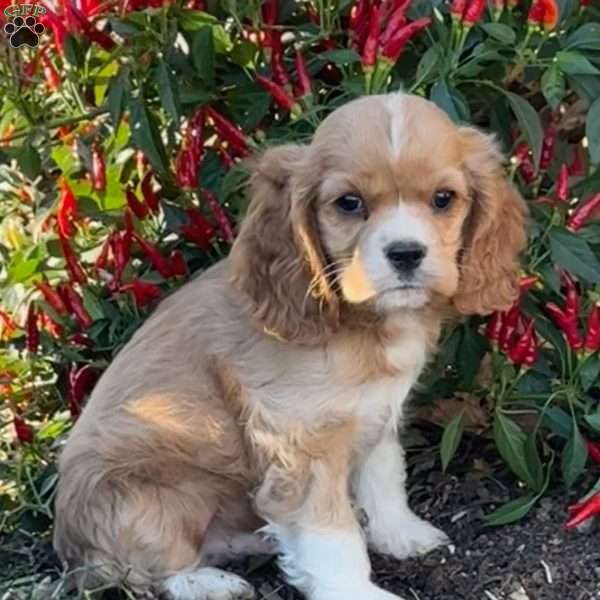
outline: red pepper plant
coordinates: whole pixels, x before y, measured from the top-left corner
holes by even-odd
[[[526,199],[530,210],[530,245],[523,259],[522,295],[508,312],[467,321],[446,332],[437,360],[418,386],[421,402],[466,393],[484,399],[491,412],[483,434],[494,440],[500,458],[526,488],[526,494],[490,517],[489,523],[504,523],[524,515],[550,485],[577,486],[582,472],[591,467],[589,445],[600,440],[600,224],[600,11],[596,3],[573,0],[341,0],[221,2],[217,0],[58,0],[46,4],[38,47],[11,45],[9,37],[0,40],[0,390],[2,397],[0,451],[6,484],[0,490],[5,527],[36,523],[43,528],[51,517],[55,442],[77,418],[96,379],[161,298],[228,253],[247,203],[245,157],[273,143],[307,140],[326,114],[358,95],[403,90],[431,99],[457,123],[468,122],[494,132],[507,155],[507,171]],[[447,426],[441,444],[443,464],[448,465],[465,429],[461,412]],[[6,21],[23,7],[2,1],[1,19]]]

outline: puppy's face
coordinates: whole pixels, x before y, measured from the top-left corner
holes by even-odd
[[[460,130],[432,103],[407,94],[364,99],[337,111],[323,123],[308,151],[308,161],[320,172],[315,202],[321,242],[328,260],[327,273],[337,280],[343,298],[350,303],[371,302],[377,311],[422,307],[436,295],[452,297],[459,286],[459,260],[465,222],[473,199],[465,163],[468,147]]]
[[[518,255],[525,242],[525,205],[504,176],[499,152],[490,137],[472,128],[455,126],[433,103],[407,94],[365,97],[348,104],[331,114],[320,126],[309,146],[284,146],[267,151],[256,166],[253,179],[253,200],[232,253],[234,279],[253,301],[255,318],[271,331],[287,339],[317,340],[337,328],[340,309],[346,304],[363,305],[382,315],[397,310],[418,309],[442,297],[463,314],[483,314],[507,308],[516,296],[518,281]]]

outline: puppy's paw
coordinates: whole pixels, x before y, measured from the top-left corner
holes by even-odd
[[[403,559],[413,556],[423,555],[440,546],[447,545],[450,541],[447,535],[442,531],[436,528],[426,521],[416,516],[411,514],[409,518],[404,517],[394,522],[389,522],[387,528],[381,527],[368,533],[371,544],[375,550],[381,553],[391,555],[399,559]]]
[[[356,598],[362,600],[403,600],[405,599],[382,589],[373,584],[358,589],[354,588],[350,591],[346,590],[322,592],[316,592],[309,596],[310,600],[347,600]]]
[[[165,581],[164,588],[170,600],[251,600],[255,598],[254,588],[246,581],[234,574],[215,568],[207,567],[188,573],[180,573],[169,578]]]

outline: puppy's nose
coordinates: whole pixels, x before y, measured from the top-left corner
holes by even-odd
[[[385,254],[394,269],[399,273],[406,274],[416,270],[426,255],[427,249],[423,244],[415,241],[402,241],[390,244],[385,250]]]

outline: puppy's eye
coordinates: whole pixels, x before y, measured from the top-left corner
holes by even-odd
[[[439,190],[435,192],[432,201],[433,207],[439,210],[447,209],[455,197],[455,192],[448,190]]]
[[[335,205],[339,211],[345,214],[362,215],[364,212],[364,203],[363,199],[359,196],[351,194],[346,195],[342,196],[335,200]]]

